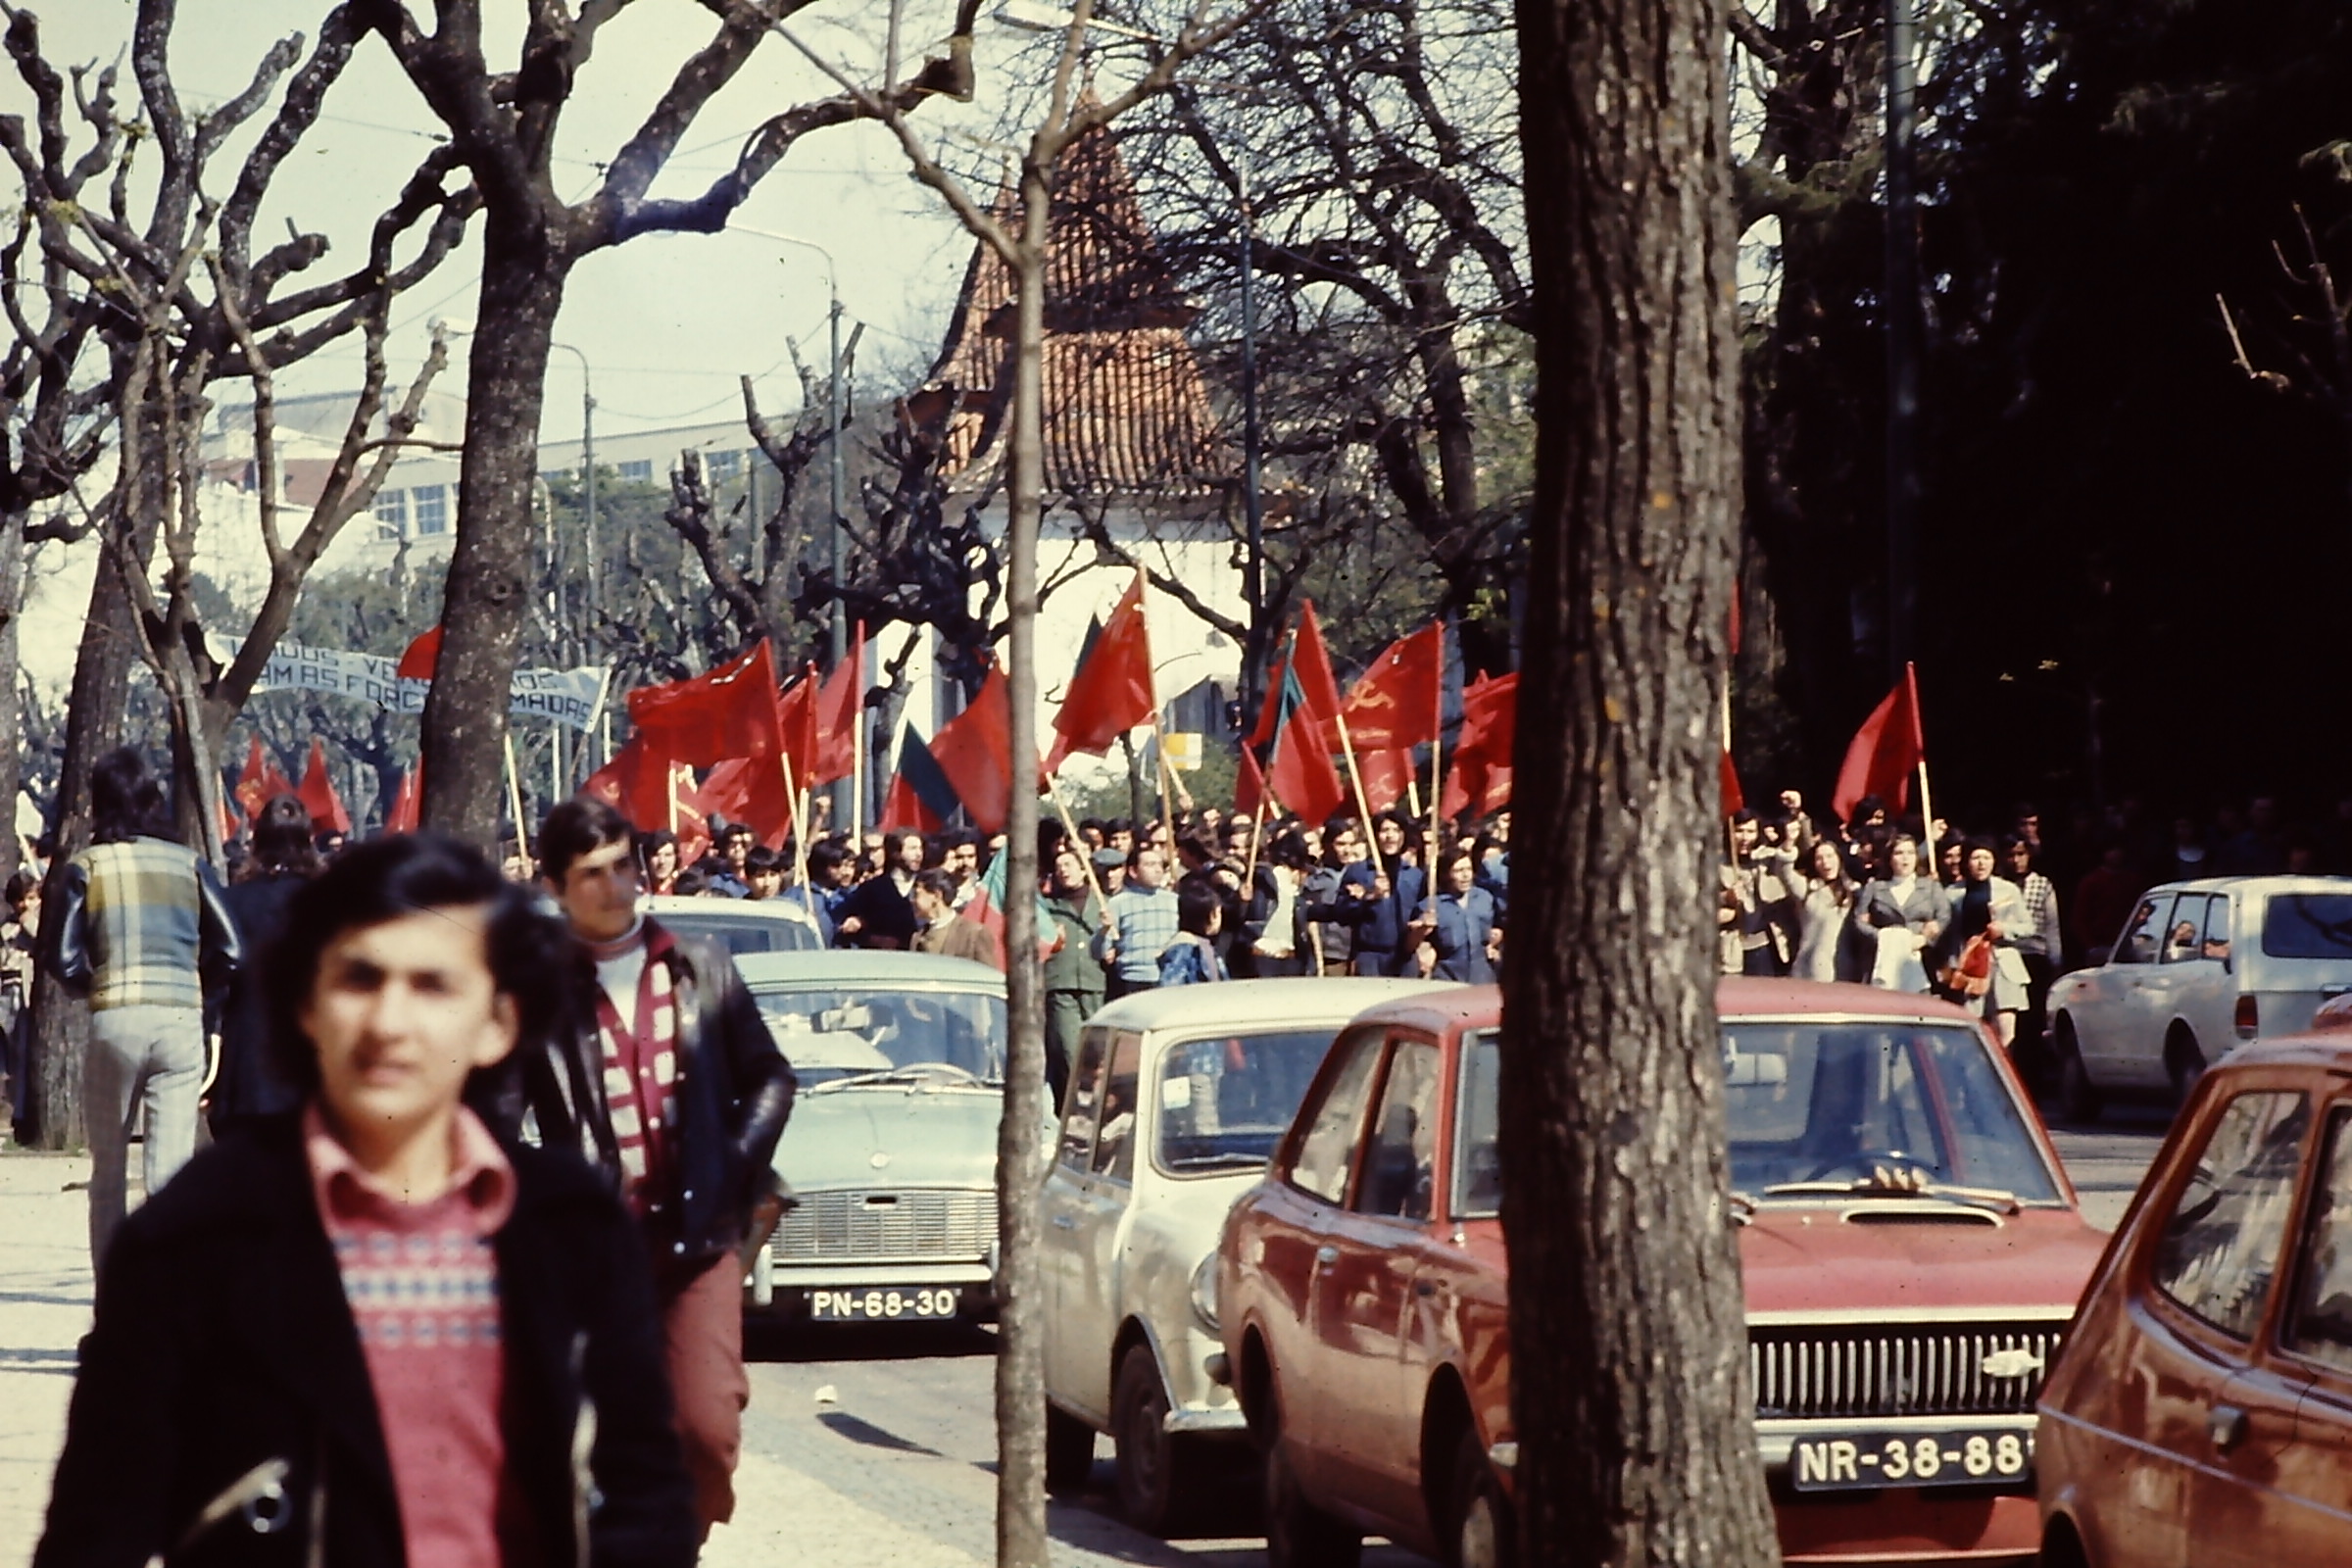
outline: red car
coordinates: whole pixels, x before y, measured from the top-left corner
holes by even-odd
[[[2352,1042],[2339,1025],[2321,1035],[2243,1047],[2201,1077],[2098,1268],[2066,1349],[2052,1368],[2040,1401],[2039,1475],[2048,1568],[2133,1568],[2138,1565],[2286,1568],[2352,1561]]]
[[[2004,1055],[1978,1020],[1934,1000],[1855,987],[1734,978],[1720,985],[1735,1221],[1740,1224],[1760,1448],[1789,1563],[2031,1562],[2040,1542],[2033,1480],[2033,1398],[2101,1248]],[[1499,993],[1471,987],[1386,1004],[1339,1035],[1264,1180],[1238,1200],[1223,1235],[1217,1306],[1225,1363],[1265,1457],[1269,1549],[1275,1566],[1349,1564],[1371,1533],[1463,1565],[1508,1560],[1512,1435],[1496,1132]]]

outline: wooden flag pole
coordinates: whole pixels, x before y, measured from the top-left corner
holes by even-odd
[[[1259,846],[1262,835],[1265,803],[1267,791],[1261,784],[1258,802],[1253,809],[1251,837],[1242,880],[1242,893],[1247,899],[1258,858]]]
[[[518,855],[527,855],[529,837],[512,731],[510,729],[503,738],[505,769],[515,827]]]
[[[783,784],[787,792],[788,808],[791,812],[797,882],[805,904],[811,897],[808,883],[807,833],[807,797],[796,788],[794,773],[788,753],[780,749],[778,755]]]
[[[1443,645],[1441,641],[1440,674],[1436,686],[1436,708],[1432,746],[1433,775],[1433,793],[1430,805],[1430,816],[1433,845],[1442,838],[1443,795],[1442,782],[1443,752],[1444,669]],[[1426,869],[1434,885],[1435,865]],[[1443,854],[1442,848],[1432,854]]]
[[[1357,804],[1362,814],[1363,828],[1372,860],[1378,873],[1388,874],[1381,861],[1374,820],[1348,731],[1344,716],[1335,713],[1334,720]]]
[[[1918,766],[1918,774],[1921,800],[1923,836],[1927,841],[1926,852],[1931,878],[1939,880],[1941,875],[1939,859],[1940,845],[1935,839],[1935,823],[1927,765],[1923,755]]]

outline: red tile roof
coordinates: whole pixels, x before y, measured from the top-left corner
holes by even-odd
[[[1185,332],[1197,310],[1177,289],[1142,213],[1131,177],[1110,134],[1099,130],[1072,147],[1061,159],[1053,209],[1046,285],[1045,397],[1046,481],[1049,492],[1089,498],[1117,493],[1201,493],[1226,479],[1204,377]],[[934,377],[960,392],[962,407],[950,430],[949,472],[975,478],[1004,461],[1000,438],[1009,419],[1015,313],[1013,275],[986,243],[977,246]],[[998,215],[1011,220],[1015,196],[1009,187],[999,197]]]

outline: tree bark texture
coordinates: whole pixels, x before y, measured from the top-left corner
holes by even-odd
[[[519,647],[532,572],[531,503],[547,360],[570,260],[541,227],[494,213],[486,235],[479,312],[470,350],[465,450],[460,481],[458,521],[446,583],[439,662],[420,721],[424,778],[423,822],[495,853],[501,834],[509,689]],[[516,834],[528,839],[534,825],[517,822]]]
[[[21,862],[21,848],[15,827],[17,803],[23,782],[24,739],[19,691],[21,621],[27,572],[24,512],[0,510],[0,811],[6,811],[5,840],[0,843],[0,879],[16,874]]]
[[[1042,980],[1036,930],[1039,861],[1037,772],[1037,672],[1038,553],[1045,482],[1042,451],[1044,311],[1051,166],[1032,158],[1025,165],[1021,183],[1022,232],[1018,248],[1015,386],[1012,417],[1007,539],[1008,688],[1013,783],[1006,826],[1005,944],[1010,1043],[1005,1104],[1000,1135],[999,1200],[1003,1273],[996,1404],[1000,1450],[997,1519],[997,1568],[1049,1568],[1045,1493],[1044,1316],[1039,1252],[1042,1219],[1039,1196],[1045,1174],[1042,1129],[1048,1116]]]
[[[1743,1568],[1777,1561],[1773,1523],[1756,1452],[1738,1250],[1723,1198],[1728,1182],[1712,948],[1719,722],[1738,491],[1737,363],[1723,9],[1720,0],[1520,0],[1521,106],[1539,360],[1538,459],[1517,770],[1513,928],[1505,972],[1502,1140],[1521,1538],[1525,1562]]]

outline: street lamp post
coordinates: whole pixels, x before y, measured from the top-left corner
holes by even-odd
[[[1256,662],[1263,612],[1263,520],[1261,475],[1261,442],[1255,346],[1253,257],[1254,210],[1248,150],[1236,164],[1240,216],[1239,255],[1245,465],[1246,556],[1244,589],[1250,645],[1243,661],[1243,711],[1252,717],[1259,699]]]
[[[582,496],[583,500],[585,573],[591,614],[599,603],[597,481],[593,440],[593,413],[595,406],[589,363],[584,353],[570,344],[553,343],[552,347],[570,353],[580,362],[583,377],[582,416]]]

